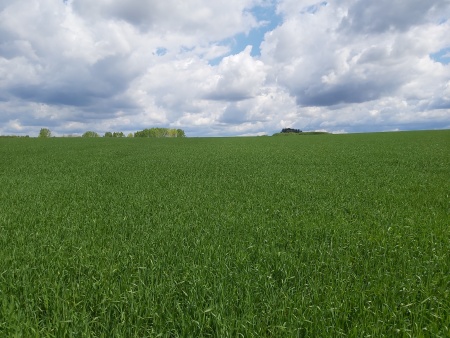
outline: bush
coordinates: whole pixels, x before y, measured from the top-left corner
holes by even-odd
[[[39,133],[38,137],[41,138],[47,138],[51,137],[51,133],[50,129],[46,128],[42,128]]]
[[[81,136],[83,137],[87,137],[85,138],[92,137],[99,137],[99,134],[93,131],[87,131]]]
[[[154,137],[158,138],[165,137],[185,137],[185,132],[181,129],[158,128],[157,128],[152,128],[148,129],[143,129],[145,130],[135,132],[134,137]]]

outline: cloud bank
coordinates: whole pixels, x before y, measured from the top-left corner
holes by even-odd
[[[345,132],[450,128],[450,3],[445,0],[383,0],[370,2],[357,0],[316,1],[302,0],[225,0],[209,1],[97,0],[0,0],[0,135],[37,135],[41,127],[50,128],[54,135],[81,134],[86,130],[131,132],[152,127],[183,128],[188,136],[214,136],[270,134],[284,127]]]

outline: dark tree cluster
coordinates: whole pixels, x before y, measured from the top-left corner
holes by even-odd
[[[22,136],[18,135],[0,135],[0,138],[29,138],[29,135]]]
[[[119,137],[117,138],[125,137],[125,134],[122,132],[106,132],[104,135],[104,137]]]
[[[281,132],[282,133],[300,133],[303,131],[299,129],[287,128],[283,128]]]

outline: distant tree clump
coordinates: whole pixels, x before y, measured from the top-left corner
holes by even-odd
[[[0,138],[29,138],[29,135],[22,136],[18,135],[0,135]]]
[[[134,137],[152,137],[156,138],[169,137],[185,137],[185,132],[181,129],[158,128],[151,128],[149,129],[145,129],[141,131],[138,131],[134,133]]]
[[[93,131],[87,131],[81,136],[86,138],[93,137],[99,137],[99,134]]]
[[[282,133],[300,133],[303,131],[299,129],[287,128],[283,128],[281,132]]]
[[[38,136],[40,138],[47,138],[51,137],[51,133],[50,129],[46,128],[41,128],[41,129]]]
[[[125,137],[124,133],[122,132],[106,132],[104,135],[104,137]]]
[[[130,133],[126,136],[129,138],[130,138],[134,137],[133,133]]]
[[[301,132],[297,132],[281,131],[283,132],[276,133],[271,136],[288,136],[305,135],[303,136],[312,135],[317,135],[330,134],[327,132],[321,132],[315,131],[309,132],[305,132],[299,131]]]

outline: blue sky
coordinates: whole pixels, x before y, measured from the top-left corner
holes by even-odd
[[[450,63],[450,47],[446,47],[448,48],[444,48],[435,53],[430,54],[431,58],[436,61],[446,65]]]
[[[274,3],[254,7],[249,11],[261,24],[257,27],[253,28],[247,32],[242,32],[220,42],[220,44],[230,46],[229,55],[237,54],[243,51],[248,45],[252,46],[251,56],[255,57],[259,57],[261,53],[260,46],[264,39],[265,34],[272,31],[277,27],[282,24],[282,17],[276,13],[276,7]],[[210,65],[218,65],[223,58],[223,55],[210,61]]]
[[[260,43],[264,40],[264,36],[267,32],[271,32],[277,27],[282,24],[282,17],[276,14],[276,6],[272,4],[268,6],[258,6],[252,9],[251,12],[260,23],[261,21],[261,26],[257,28],[252,29],[248,34],[243,33],[239,34],[235,37],[236,47],[232,49],[232,53],[236,54],[243,50],[247,45],[252,45],[253,47],[251,55],[254,56],[260,56]]]
[[[319,1],[309,0],[201,0],[191,3],[179,0],[156,1],[152,0],[67,0],[3,0],[0,8],[0,135],[38,135],[40,128],[50,128],[54,135],[79,135],[88,129],[102,134],[108,131],[132,132],[151,127],[183,128],[189,136],[223,136],[271,134],[286,127],[334,132],[350,132],[450,128],[450,2],[442,0],[382,0],[369,2],[360,0]]]

